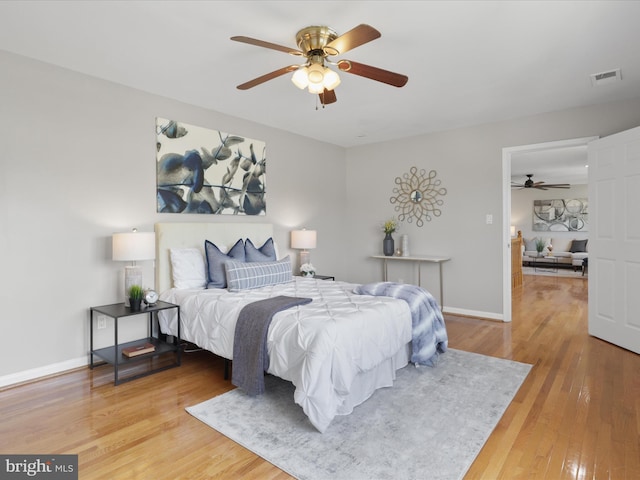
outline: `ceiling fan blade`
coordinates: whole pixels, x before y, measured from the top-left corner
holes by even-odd
[[[231,40],[239,42],[262,47],[279,51],[293,55],[300,56],[304,56],[303,52],[295,48],[287,47],[264,41],[244,36],[235,36],[230,38]]]
[[[342,60],[338,62],[338,68],[342,71],[357,75],[394,86],[401,87],[407,83],[408,77],[404,75],[392,72],[375,67],[347,60]]]
[[[337,101],[337,98],[334,90],[330,90],[324,89],[324,91],[323,92],[319,94],[321,104],[326,105],[334,103]]]
[[[242,84],[237,86],[237,89],[246,90],[278,77],[295,70],[300,67],[296,65],[291,65],[277,70],[261,76]]]
[[[564,189],[570,188],[571,185],[569,184],[545,184],[545,187],[548,188],[566,188]]]
[[[324,50],[326,54],[331,56],[336,55],[343,54],[348,51],[378,38],[381,36],[381,32],[370,26],[365,24],[361,24],[351,30],[336,38],[325,46]]]

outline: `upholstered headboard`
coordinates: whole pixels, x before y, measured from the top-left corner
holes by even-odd
[[[201,223],[155,223],[156,245],[156,272],[155,285],[159,293],[172,287],[172,276],[169,249],[174,248],[199,248],[204,253],[204,243],[206,239],[220,246],[232,247],[239,238],[250,238],[255,245],[261,245],[273,235],[273,225],[260,223],[221,223],[206,222]]]

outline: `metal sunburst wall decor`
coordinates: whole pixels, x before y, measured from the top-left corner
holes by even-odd
[[[415,167],[411,167],[409,173],[405,173],[402,177],[396,177],[395,182],[397,186],[393,190],[394,195],[390,199],[391,204],[395,204],[395,211],[400,212],[397,219],[411,223],[415,217],[417,227],[422,227],[425,221],[432,221],[432,216],[437,217],[441,216],[441,211],[439,207],[445,202],[437,196],[444,196],[447,192],[446,188],[440,187],[441,181],[435,178],[437,174],[435,170],[431,170],[427,175],[424,169],[419,170]]]

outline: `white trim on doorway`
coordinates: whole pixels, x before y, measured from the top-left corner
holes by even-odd
[[[512,317],[511,263],[511,235],[510,231],[511,219],[511,166],[512,156],[519,153],[532,152],[585,145],[600,137],[584,137],[579,138],[511,147],[502,148],[503,195],[503,321],[510,322]]]

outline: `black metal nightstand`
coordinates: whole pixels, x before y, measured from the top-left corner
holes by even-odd
[[[94,307],[90,307],[90,369],[95,368],[94,355],[114,366],[114,381],[115,385],[174,367],[180,366],[181,362],[180,329],[180,306],[159,300],[155,305],[146,306],[139,311],[133,311],[122,303]],[[149,314],[148,337],[120,344],[118,338],[118,325],[119,319],[140,314]],[[160,334],[153,336],[153,329],[154,317],[157,325],[158,319],[158,312],[175,308],[178,318],[178,334],[173,343],[168,343],[160,338]],[[114,345],[94,350],[94,317],[95,313],[114,318]],[[123,378],[119,378],[119,370],[121,366],[127,365],[160,356],[168,353],[175,353],[175,359],[174,363]],[[154,351],[136,356],[128,357],[123,355],[123,349],[138,346],[147,342],[155,347]]]
[[[335,276],[320,275],[316,274],[314,277],[321,280],[330,280],[335,281]]]

